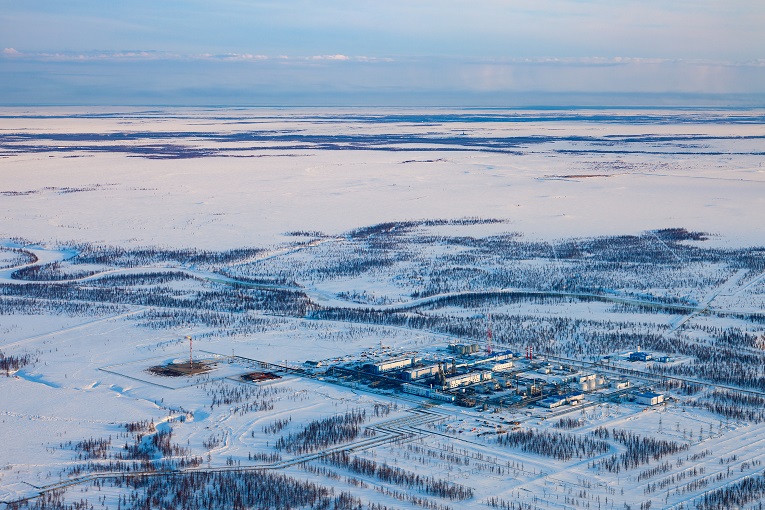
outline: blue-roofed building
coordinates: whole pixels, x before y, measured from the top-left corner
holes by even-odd
[[[643,351],[640,351],[636,352],[630,353],[629,360],[634,362],[641,361],[643,362],[651,360],[652,358],[651,354]]]
[[[664,394],[657,393],[651,392],[647,392],[643,393],[635,393],[635,401],[639,404],[651,406],[660,404],[664,402]]]

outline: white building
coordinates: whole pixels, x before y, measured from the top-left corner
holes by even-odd
[[[595,374],[582,374],[577,377],[576,386],[582,391],[592,391],[596,389],[598,385],[597,383],[597,379]]]
[[[439,365],[430,365],[428,366],[413,368],[406,370],[402,373],[404,379],[411,381],[435,375],[439,372]]]
[[[454,402],[456,398],[452,395],[448,395],[435,390],[411,384],[406,383],[402,385],[402,390],[406,393],[412,394],[441,401],[450,402]]]
[[[502,362],[498,362],[491,366],[491,371],[496,372],[500,372],[510,370],[513,366],[513,362],[511,361],[506,361]]]
[[[445,379],[443,389],[450,389],[473,384],[492,379],[492,372],[488,371],[477,371],[450,377]]]
[[[552,409],[559,407],[563,405],[567,402],[565,397],[561,396],[551,396],[553,397],[548,397],[537,402],[539,406]]]
[[[403,358],[397,358],[379,362],[373,364],[372,366],[375,373],[380,373],[412,366],[413,362],[417,360],[410,357],[405,357]]]
[[[662,394],[651,392],[644,393],[635,393],[635,401],[639,404],[651,406],[659,404],[664,402],[664,395]]]

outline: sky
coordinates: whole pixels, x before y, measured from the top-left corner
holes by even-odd
[[[659,105],[684,104],[765,105],[765,3],[761,0],[385,0],[282,0],[278,1],[222,0],[126,0],[114,3],[101,0],[0,0],[0,105],[92,104],[97,105],[309,105],[506,106],[530,104]]]

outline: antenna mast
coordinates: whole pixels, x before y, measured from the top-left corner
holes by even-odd
[[[193,341],[191,336],[186,336],[186,337],[189,341],[189,368],[191,369],[193,366],[193,359],[192,355],[193,351]]]

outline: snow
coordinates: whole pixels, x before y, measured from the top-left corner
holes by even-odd
[[[58,262],[69,284],[98,285],[104,276],[181,272],[193,278],[160,285],[183,295],[230,288],[239,278],[286,274],[299,277],[298,288],[317,305],[350,309],[408,309],[424,317],[450,317],[481,322],[490,305],[492,316],[577,323],[550,340],[581,347],[588,357],[600,354],[581,330],[618,328],[637,334],[654,333],[714,345],[716,327],[763,334],[762,324],[705,312],[761,312],[765,305],[765,274],[716,262],[696,262],[601,275],[604,281],[620,277],[621,286],[603,290],[614,300],[591,301],[563,293],[557,301],[542,299],[554,294],[549,280],[569,276],[587,262],[560,260],[553,245],[563,239],[640,234],[657,229],[678,227],[710,234],[706,241],[682,241],[687,246],[730,249],[765,246],[765,174],[760,147],[765,130],[762,124],[728,122],[737,112],[645,111],[662,121],[640,124],[618,121],[623,112],[607,112],[615,121],[589,120],[585,111],[564,118],[518,122],[368,120],[403,113],[398,110],[233,110],[104,111],[103,117],[74,117],[70,109],[0,109],[0,194],[0,285],[45,285],[11,278],[21,268]],[[297,367],[307,360],[349,359],[383,343],[396,351],[443,346],[455,335],[391,326],[242,312],[241,320],[263,320],[261,328],[224,334],[219,328],[191,323],[155,330],[141,317],[151,306],[120,305],[116,310],[78,315],[24,311],[0,316],[0,353],[31,355],[37,360],[0,380],[0,503],[35,494],[36,488],[70,477],[66,470],[80,463],[70,442],[113,436],[112,454],[129,441],[123,424],[145,420],[173,433],[173,440],[203,458],[201,468],[264,464],[248,460],[250,453],[281,453],[284,473],[330,485],[340,482],[287,463],[295,459],[274,449],[275,440],[315,420],[362,408],[380,440],[403,430],[414,440],[360,445],[354,455],[474,488],[474,498],[460,502],[432,499],[455,508],[484,508],[489,496],[559,509],[564,501],[638,503],[651,499],[657,507],[687,502],[702,492],[757,472],[765,457],[763,425],[725,418],[689,404],[685,395],[652,409],[589,395],[585,406],[544,409],[468,409],[294,375],[256,385],[239,379],[257,366],[244,358]],[[591,459],[558,460],[497,445],[494,430],[516,420],[526,429],[584,434],[603,426],[688,445],[684,454],[651,462],[617,476],[588,465],[622,451],[622,445]],[[73,262],[78,246],[94,246],[225,249],[255,247],[264,251],[227,267],[229,276],[183,262],[118,268]],[[452,220],[418,225],[394,249],[407,253],[387,266],[342,277],[317,270],[359,256],[352,230],[380,223],[413,220]],[[546,288],[482,288],[474,281],[429,297],[412,297],[422,279],[439,270],[431,261],[462,260],[461,269],[491,272],[510,270],[546,281]],[[550,257],[507,261],[440,238],[484,238],[503,235],[550,244]],[[695,467],[713,480],[702,489],[682,491],[682,482],[649,494],[638,474],[666,460],[675,463],[666,473],[648,478],[651,483]],[[195,359],[215,360],[215,370],[199,376],[172,378],[149,374],[147,367],[188,359],[186,335],[193,335]],[[501,294],[539,291],[541,299],[480,305],[430,305],[445,297],[466,296],[488,290]],[[220,152],[197,157],[153,159],[115,148],[165,144]],[[359,496],[394,507],[409,504],[374,489],[395,486],[362,476],[368,487],[341,486]],[[626,306],[654,296],[687,300],[687,316]],[[200,135],[250,132],[308,136],[310,141],[222,139]],[[353,139],[326,149],[315,139],[339,135],[381,137],[381,147],[359,149]],[[505,152],[471,147],[471,139],[499,139],[527,137]],[[562,417],[582,420],[582,426],[570,431],[553,426]],[[291,420],[282,433],[270,434],[263,429],[279,420]],[[108,134],[109,138],[82,141],[55,135]],[[241,392],[246,398],[218,405],[225,392]],[[458,464],[437,456],[456,452],[471,464]],[[376,405],[394,406],[386,416],[371,416]],[[647,365],[616,361],[615,366],[645,370]],[[23,143],[13,138],[20,133],[40,137]],[[271,409],[245,409],[254,402],[267,402]],[[253,288],[295,288],[291,285],[256,284]],[[36,263],[9,248],[34,254]],[[40,151],[24,150],[22,144],[39,145]],[[690,363],[691,357],[677,357],[674,364]],[[120,491],[107,492],[113,506]],[[470,217],[499,221],[470,223]],[[121,134],[139,136],[120,142]]]
[[[606,148],[587,141],[554,141],[524,145],[519,153],[445,152],[439,144],[425,157],[402,142],[391,150],[263,150],[252,144],[236,142],[246,157],[206,157],[187,159],[149,159],[105,152],[57,153],[14,154],[4,158],[5,176],[1,192],[33,192],[4,198],[0,211],[9,235],[48,241],[82,241],[121,245],[191,246],[214,249],[244,246],[270,246],[284,241],[283,233],[296,230],[315,230],[334,234],[385,221],[437,218],[485,217],[505,219],[511,229],[533,239],[632,234],[658,228],[678,226],[719,235],[719,246],[765,245],[765,227],[749,220],[754,212],[764,210],[765,167],[755,151],[765,130],[761,124],[668,124],[637,126],[593,122],[451,123],[422,126],[409,124],[361,122],[344,116],[319,124],[290,111],[236,113],[227,119],[212,118],[203,128],[192,124],[189,118],[161,119],[161,115],[130,118],[1,119],[3,133],[114,133],[203,131],[233,133],[253,128],[236,122],[255,115],[258,132],[298,132],[305,135],[406,133],[433,136],[465,131],[467,139],[479,136],[596,136],[613,140]],[[661,145],[682,154],[645,153],[637,143],[620,141],[625,135],[686,136],[690,134],[704,142],[703,150],[678,149],[675,143]],[[213,139],[180,141],[198,147],[217,147]],[[609,177],[553,178],[549,176],[587,175],[600,173]],[[571,148],[604,152],[560,153]],[[728,138],[710,141],[706,137],[723,135]],[[75,143],[55,141],[56,147]],[[61,192],[66,188],[83,189],[76,192]],[[190,118],[207,113],[191,111]],[[5,108],[5,115],[21,112]]]

